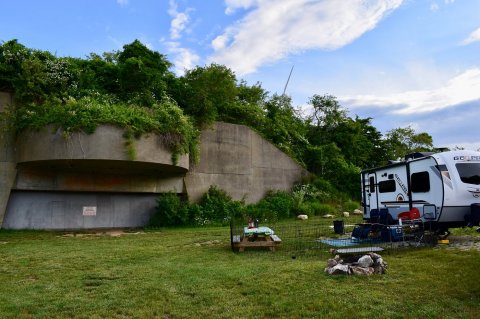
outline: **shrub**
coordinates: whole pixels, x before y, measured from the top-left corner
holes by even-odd
[[[294,200],[291,194],[287,192],[283,191],[268,191],[266,196],[258,203],[266,209],[276,213],[275,214],[276,218],[281,219],[290,217],[294,213],[292,212],[294,205]],[[266,211],[263,215],[268,214]]]
[[[170,226],[175,226],[184,225],[188,222],[190,213],[188,204],[181,201],[178,195],[172,192],[162,194],[158,197],[156,210],[149,223],[149,226],[153,227]]]
[[[201,214],[200,218],[203,222],[203,224],[215,223],[228,224],[231,218],[241,216],[243,212],[243,203],[237,201],[233,201],[231,197],[223,190],[213,184],[206,193],[202,197],[200,200],[199,205],[201,209]]]
[[[262,223],[267,223],[276,222],[278,219],[278,215],[276,211],[271,209],[271,207],[268,202],[262,200],[256,204],[251,204],[246,206],[244,212],[244,219],[246,220],[250,217],[258,220]]]
[[[315,215],[335,214],[337,210],[332,206],[331,205],[318,202],[311,202],[310,205],[312,213]]]
[[[63,128],[66,133],[82,130],[87,133],[93,133],[99,124],[109,124],[126,129],[126,148],[132,158],[134,156],[133,141],[132,137],[139,137],[143,134],[153,132],[160,136],[164,145],[173,152],[172,161],[175,165],[178,155],[189,153],[192,159],[196,160],[198,155],[198,131],[194,126],[190,118],[172,101],[167,100],[161,104],[155,104],[150,107],[146,107],[121,103],[113,103],[106,98],[101,96],[85,97],[78,99],[71,98],[63,102],[57,99],[51,98],[41,104],[35,103],[24,104],[17,107],[14,120],[17,132],[27,128],[39,129],[47,125],[52,125]]]
[[[305,202],[298,206],[296,213],[298,215],[300,214],[312,216],[310,215],[314,214],[314,212],[313,207],[311,202]]]
[[[345,211],[351,212],[356,209],[359,209],[361,207],[359,203],[358,202],[349,200],[349,201],[344,202],[342,206]]]

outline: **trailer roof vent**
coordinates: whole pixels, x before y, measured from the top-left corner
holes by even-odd
[[[416,153],[407,154],[405,157],[405,161],[407,161],[420,158],[429,156],[435,153],[431,152],[414,152]]]

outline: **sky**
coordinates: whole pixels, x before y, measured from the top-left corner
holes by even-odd
[[[86,57],[90,54],[116,51],[137,38],[151,49],[166,55],[174,65],[172,71],[179,75],[196,66],[204,66],[213,63],[225,65],[234,71],[238,79],[245,79],[250,86],[258,82],[270,93],[283,94],[290,71],[293,71],[285,93],[292,97],[293,105],[309,113],[308,101],[314,94],[335,96],[351,117],[372,118],[372,124],[385,134],[391,129],[410,126],[417,132],[426,132],[430,134],[436,147],[480,149],[480,0],[68,0],[16,0],[2,1],[0,13],[0,42],[15,39],[30,48],[50,51],[58,56]]]

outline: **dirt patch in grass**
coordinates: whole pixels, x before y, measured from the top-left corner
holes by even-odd
[[[107,230],[101,230],[89,232],[71,232],[65,233],[58,237],[67,237],[65,238],[74,237],[96,237],[103,236],[118,237],[128,235],[136,235],[145,234],[145,232],[141,231],[136,231],[117,229],[109,229]]]
[[[480,251],[480,237],[478,236],[450,236],[448,237],[449,243],[447,244],[440,244],[435,247],[438,248],[457,249],[464,250],[468,250],[472,249]]]

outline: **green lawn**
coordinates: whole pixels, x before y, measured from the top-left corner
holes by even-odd
[[[213,228],[173,229],[143,232],[115,237],[104,235],[79,234],[75,236],[52,232],[0,231],[0,318],[323,318],[480,318],[480,252],[430,248],[391,251],[383,254],[390,267],[387,274],[368,277],[329,277],[323,272],[328,254],[293,259],[283,252],[255,251],[234,254],[230,249],[229,227]]]

